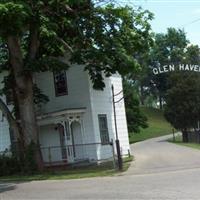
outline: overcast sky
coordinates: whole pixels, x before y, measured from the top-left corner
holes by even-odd
[[[191,43],[200,45],[200,0],[118,0],[120,4],[124,4],[128,3],[129,5],[136,6],[140,6],[144,9],[147,9],[154,13],[155,17],[151,24],[154,32],[166,32],[167,27],[172,27],[184,29],[187,34],[187,38],[189,39]]]

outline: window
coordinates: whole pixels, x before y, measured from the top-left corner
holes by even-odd
[[[109,136],[107,122],[107,116],[104,114],[100,114],[102,115],[98,115],[99,124],[99,128],[100,132],[101,142],[103,144],[105,144],[109,143]]]
[[[54,72],[54,78],[55,92],[56,96],[60,96],[67,95],[68,93],[67,86],[67,82],[66,73],[64,70],[60,72]]]
[[[14,98],[12,89],[10,89],[6,91],[6,104],[9,105],[15,104],[14,103]]]
[[[60,143],[61,147],[60,145],[61,151],[62,159],[67,159],[67,152],[65,142],[65,136],[64,129],[63,125],[59,123],[58,125],[58,129],[60,136]]]
[[[13,94],[14,92],[12,88],[13,81],[12,81],[11,77],[7,76],[8,77],[4,77],[4,81],[3,81],[5,85],[4,92],[5,90],[6,103],[7,105],[11,105],[14,104],[14,94]]]

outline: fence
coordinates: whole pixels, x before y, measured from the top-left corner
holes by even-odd
[[[187,133],[188,141],[188,142],[195,143],[200,143],[200,131],[191,131]]]
[[[62,166],[69,165],[87,165],[97,163],[109,162],[115,169],[117,166],[117,157],[115,153],[115,150],[113,142],[111,142],[106,144],[98,143],[76,144],[72,145],[54,146],[48,146],[44,147],[44,146],[40,147],[40,151],[42,156],[43,161],[45,166],[50,167]],[[18,155],[22,154],[19,152],[9,150],[2,152],[0,152],[0,153],[10,157],[11,154],[16,152]],[[32,152],[34,151],[38,151],[38,149],[33,146]],[[126,155],[130,157],[130,152],[128,151]],[[122,156],[125,156],[124,152]],[[25,152],[22,153],[23,155],[24,154]]]
[[[63,146],[53,146],[41,147],[41,151],[43,160],[46,166],[60,165],[73,164],[87,164],[97,162],[113,161],[113,163],[115,162],[114,149],[113,144],[111,143],[106,144],[96,143],[90,143],[86,144],[78,144]]]

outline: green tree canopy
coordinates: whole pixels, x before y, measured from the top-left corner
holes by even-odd
[[[139,105],[139,100],[135,91],[135,87],[133,83],[129,80],[124,80],[123,83],[125,101],[126,111],[127,120],[129,133],[136,133],[140,132],[140,128],[147,128],[148,126],[147,122],[147,118],[141,111]]]
[[[180,63],[184,61],[186,55],[185,54],[187,47],[189,41],[187,39],[184,30],[177,29],[173,28],[168,28],[166,33],[161,33],[155,34],[154,43],[153,47],[149,51],[145,60],[146,60],[146,65],[145,63],[147,70],[146,76],[142,76],[145,78],[141,80],[141,83],[143,83],[143,88],[147,87],[152,94],[158,96],[160,104],[160,108],[162,109],[162,106],[165,99],[165,94],[168,88],[168,80],[169,74],[163,73],[164,74],[159,74],[155,76],[152,72],[152,68],[161,67],[165,65],[172,64],[176,64]],[[151,71],[149,74],[149,67]]]
[[[63,65],[59,64],[57,57],[62,56],[68,51],[72,54],[68,64],[73,63],[84,64],[90,75],[95,88],[104,88],[104,82],[100,72],[104,72],[108,76],[116,72],[123,74],[132,71],[134,72],[138,67],[137,61],[134,56],[139,52],[149,47],[151,42],[149,20],[152,20],[152,15],[149,11],[135,10],[129,7],[116,7],[113,5],[109,5],[102,7],[95,6],[91,1],[81,1],[63,0],[59,2],[55,0],[49,1],[36,1],[0,1],[0,33],[4,43],[9,35],[14,35],[21,40],[20,44],[24,54],[23,57],[25,70],[34,71],[38,72],[48,70],[59,70],[59,67],[67,68],[66,63]],[[30,42],[34,43],[34,47],[37,51],[35,57],[31,59]]]
[[[192,72],[176,72],[171,75],[168,80],[169,88],[166,94],[166,98],[165,115],[167,120],[176,128],[183,132],[183,140],[187,143],[187,131],[192,128],[195,129],[198,127],[198,123],[200,119],[200,85],[199,87],[200,76],[198,73]],[[184,56],[183,62],[196,65],[200,64],[200,50],[198,45],[189,45],[186,49]]]
[[[83,64],[88,72],[93,83],[94,88],[103,89],[104,85],[102,74],[109,76],[117,72],[124,75],[130,72],[135,72],[139,67],[136,58],[137,53],[147,49],[151,43],[151,28],[149,22],[153,16],[150,12],[139,9],[135,10],[127,6],[121,7],[117,7],[113,5],[99,6],[90,0],[26,0],[0,0],[0,58],[1,70],[6,69],[13,80],[12,89],[15,99],[15,106],[18,112],[17,117],[8,112],[6,105],[0,102],[1,108],[8,120],[16,139],[21,138],[25,145],[32,143],[30,142],[38,143],[38,135],[34,104],[33,73],[45,71],[58,71],[62,69],[68,69],[72,63]],[[38,164],[41,160],[39,151],[36,157]],[[67,57],[69,62],[62,62],[61,57]]]
[[[180,130],[183,132],[188,130],[192,128],[196,129],[198,125],[197,126],[199,119],[200,121],[200,88],[199,84],[200,78],[198,74],[189,72],[176,72],[178,73],[172,75],[169,82],[171,86],[166,95],[165,117],[175,128]]]

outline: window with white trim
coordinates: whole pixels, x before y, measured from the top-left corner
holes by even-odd
[[[102,145],[103,144],[108,144],[109,142],[109,135],[107,122],[107,118],[106,114],[99,114],[98,116],[99,124],[100,136]]]
[[[54,72],[54,80],[55,92],[56,96],[63,96],[68,94],[67,84],[66,71],[63,70],[59,72]]]

